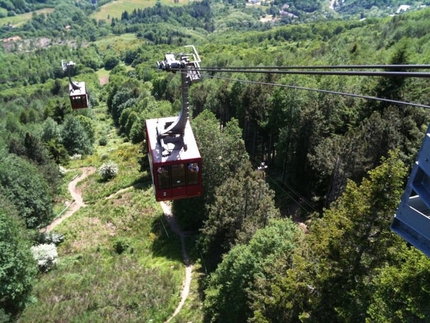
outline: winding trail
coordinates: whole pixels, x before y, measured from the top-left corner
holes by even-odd
[[[129,186],[131,187],[128,187],[121,189],[116,192],[112,193],[112,194],[105,198],[106,200],[111,199],[122,193],[126,192],[133,189],[133,186]]]
[[[69,209],[61,216],[57,218],[50,224],[46,227],[40,230],[42,232],[49,232],[51,231],[64,220],[71,216],[82,207],[86,206],[84,202],[83,203],[82,192],[76,187],[77,183],[81,181],[96,171],[96,167],[83,167],[79,169],[83,172],[81,175],[74,178],[68,185],[68,189],[72,197],[72,200],[69,205]]]
[[[172,231],[180,237],[182,248],[182,252],[185,265],[185,278],[183,282],[180,302],[174,312],[171,316],[165,323],[169,322],[179,313],[183,306],[189,294],[192,277],[193,266],[191,263],[185,247],[185,237],[174,216],[171,212],[171,208],[165,202],[160,202],[164,214],[167,220]]]

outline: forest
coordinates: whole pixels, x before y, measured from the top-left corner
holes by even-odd
[[[92,16],[100,9],[89,2],[27,1],[0,1],[0,7],[17,15],[49,7],[53,12],[34,14],[18,27],[0,26],[0,38],[20,36],[19,40],[1,42],[0,61],[0,322],[167,322],[179,302],[183,278],[182,238],[194,269],[190,293],[181,311],[170,322],[430,322],[430,259],[389,229],[430,121],[430,110],[409,103],[428,105],[429,80],[425,78],[218,72],[203,70],[207,68],[282,66],[428,64],[430,59],[430,8],[388,17],[361,19],[334,19],[330,18],[279,22],[267,26],[258,19],[270,6],[249,9],[234,2],[203,1],[178,5],[159,3],[100,21]],[[155,69],[166,53],[182,53],[189,44],[195,45],[202,60],[202,80],[190,87],[190,121],[202,156],[203,196],[169,202],[184,236],[180,239],[169,226],[160,204],[155,201],[145,146],[145,119],[178,115],[181,105],[180,75]],[[60,61],[73,61],[72,79],[86,82],[90,109],[71,110],[67,74]],[[86,205],[49,232],[46,228],[73,204],[67,186],[87,170],[89,176],[76,185]],[[357,94],[403,102],[396,103],[338,94]],[[262,161],[268,166],[264,172],[257,169]]]

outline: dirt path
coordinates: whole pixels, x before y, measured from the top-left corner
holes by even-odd
[[[185,265],[185,278],[183,282],[180,302],[172,315],[165,323],[169,322],[179,313],[183,306],[189,294],[192,277],[193,266],[190,262],[190,260],[185,247],[184,234],[176,221],[175,217],[171,212],[171,208],[165,202],[160,202],[164,214],[167,220],[172,231],[180,237],[182,248],[182,252]]]
[[[118,191],[113,193],[104,199],[111,199],[113,198],[119,194],[126,192],[134,188],[131,186],[129,187],[128,187],[121,189]]]
[[[69,209],[61,216],[57,218],[48,226],[41,230],[41,232],[49,232],[51,231],[64,220],[68,218],[81,208],[85,206],[82,196],[82,192],[76,187],[77,183],[81,181],[96,171],[96,167],[84,167],[79,169],[83,172],[80,176],[75,177],[68,185],[68,189],[72,197],[72,201],[69,205]]]

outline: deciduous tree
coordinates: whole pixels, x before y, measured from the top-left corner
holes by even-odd
[[[35,228],[48,222],[52,217],[52,199],[47,181],[45,179],[37,167],[26,160],[10,153],[9,155],[0,160],[0,184],[11,201],[14,204],[20,215],[24,220],[28,228]]]
[[[291,256],[297,242],[297,237],[301,232],[296,225],[289,219],[271,221],[265,229],[259,229],[247,244],[240,244],[233,247],[210,277],[207,288],[205,292],[206,296],[204,303],[205,314],[210,322],[246,322],[253,317],[254,306],[260,303],[261,292],[258,282],[263,281],[271,281],[273,277],[270,269],[280,256],[284,261]]]
[[[4,311],[3,315],[4,320],[10,316],[16,316],[24,307],[29,298],[37,271],[37,267],[30,251],[30,243],[23,221],[19,218],[18,213],[11,203],[5,197],[5,191],[0,188],[0,321],[2,321],[2,311]]]

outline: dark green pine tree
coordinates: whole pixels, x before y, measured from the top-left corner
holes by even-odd
[[[392,153],[389,158],[382,160],[382,164],[370,172],[368,178],[364,178],[360,186],[349,180],[345,192],[329,209],[325,210],[322,217],[314,220],[304,242],[296,249],[292,263],[286,263],[287,267],[281,267],[276,277],[265,290],[264,305],[260,306],[258,322],[277,322],[281,321],[298,322],[305,320],[313,322],[365,322],[374,297],[375,289],[379,283],[374,279],[386,265],[401,266],[405,242],[390,230],[390,224],[403,192],[403,186],[406,169],[398,157],[398,153]]]

